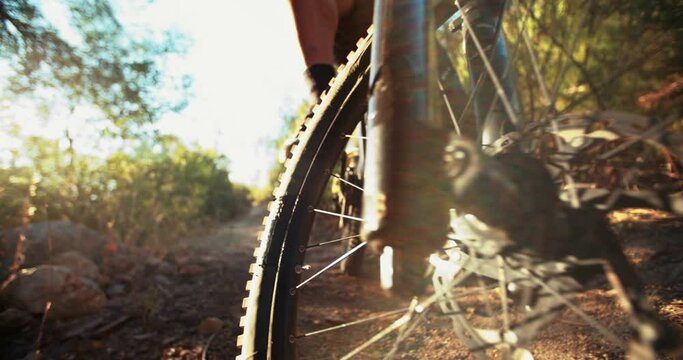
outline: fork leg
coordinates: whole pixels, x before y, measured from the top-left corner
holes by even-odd
[[[365,178],[363,235],[376,250],[386,245],[394,246],[401,265],[423,262],[429,251],[444,242],[448,222],[447,187],[443,167],[443,154],[447,137],[441,126],[442,120],[438,115],[437,90],[434,77],[436,64],[431,2],[422,0],[376,0],[374,22],[376,26],[372,51],[371,96],[368,114],[368,146]],[[420,270],[408,265],[409,277],[420,277]]]

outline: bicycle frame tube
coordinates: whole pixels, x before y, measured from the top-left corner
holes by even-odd
[[[513,124],[506,115],[495,88],[486,71],[480,55],[472,43],[470,34],[466,43],[466,51],[462,55],[467,57],[470,82],[470,91],[474,91],[480,81],[479,88],[474,97],[473,108],[475,114],[477,129],[477,138],[480,145],[490,145],[503,135],[510,132],[523,129],[524,125],[519,98],[515,84],[515,68],[510,66],[508,51],[500,23],[503,11],[507,5],[507,0],[477,0],[461,1],[462,9],[455,11],[437,30],[440,40],[439,44],[446,52],[455,51],[449,47],[448,38],[455,37],[459,39],[464,37],[463,22],[463,12],[467,15],[470,22],[477,31],[477,35],[484,47],[492,49],[490,53],[489,60],[493,69],[504,89],[506,95],[521,123]]]
[[[443,167],[443,153],[447,136],[437,112],[436,64],[432,1],[422,0],[376,0],[374,11],[375,36],[372,48],[371,93],[368,114],[368,144],[364,180],[363,216],[364,220],[362,234],[367,241],[391,245],[420,256],[433,245],[444,241],[448,220],[447,204],[448,194]]]
[[[489,61],[504,90],[507,100],[511,103],[513,112],[519,116],[515,119],[520,123],[513,123],[514,118],[508,117],[497,93],[496,88],[487,72],[481,55],[477,50],[472,40],[473,34],[467,36],[465,54],[467,60],[472,88],[476,88],[476,83],[484,76],[478,93],[475,97],[474,110],[477,119],[478,137],[479,144],[485,146],[493,144],[500,137],[510,132],[523,129],[524,124],[520,115],[520,106],[514,82],[515,72],[509,63],[509,57],[501,26],[502,15],[507,3],[506,0],[479,0],[470,2],[462,10],[468,18],[477,37],[487,53]]]

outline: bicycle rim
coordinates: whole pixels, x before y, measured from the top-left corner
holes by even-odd
[[[245,330],[238,338],[238,346],[242,346],[241,359],[296,358],[296,346],[291,340],[295,333],[297,293],[296,286],[302,281],[298,269],[302,265],[317,205],[329,178],[329,174],[347,142],[346,134],[351,134],[356,124],[364,115],[367,102],[366,96],[368,87],[369,47],[372,37],[371,28],[366,38],[359,40],[357,50],[349,54],[347,64],[338,69],[338,75],[332,80],[330,89],[323,95],[320,103],[313,108],[312,116],[305,121],[297,135],[297,144],[290,159],[286,161],[284,173],[279,178],[280,184],[274,193],[274,199],[268,206],[269,213],[264,219],[264,231],[258,236],[259,244],[254,254],[256,261],[250,268],[252,279],[246,285],[249,295],[242,303],[247,312],[241,319],[240,324]]]

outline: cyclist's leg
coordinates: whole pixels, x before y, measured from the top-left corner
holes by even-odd
[[[290,0],[297,30],[298,37],[307,69],[305,75],[310,84],[312,97],[316,100],[327,87],[328,83],[335,74],[334,66],[335,62],[334,49],[335,36],[339,23],[339,17],[349,12],[353,4],[353,0]]]
[[[334,56],[338,63],[342,64],[347,62],[347,56],[351,51],[356,49],[357,43],[360,39],[366,36],[368,28],[372,22],[374,0],[354,0],[352,4],[348,4],[344,9],[340,6],[340,14],[338,29],[334,42]]]

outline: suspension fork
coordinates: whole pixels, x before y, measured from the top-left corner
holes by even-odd
[[[375,35],[372,48],[371,93],[368,114],[368,143],[364,180],[363,215],[364,221],[362,230],[363,238],[373,246],[392,245],[396,250],[397,262],[401,262],[400,254],[409,254],[415,258],[425,257],[445,240],[448,221],[448,186],[443,165],[443,155],[447,137],[438,114],[435,49],[432,1],[422,0],[376,0],[374,10]]]

